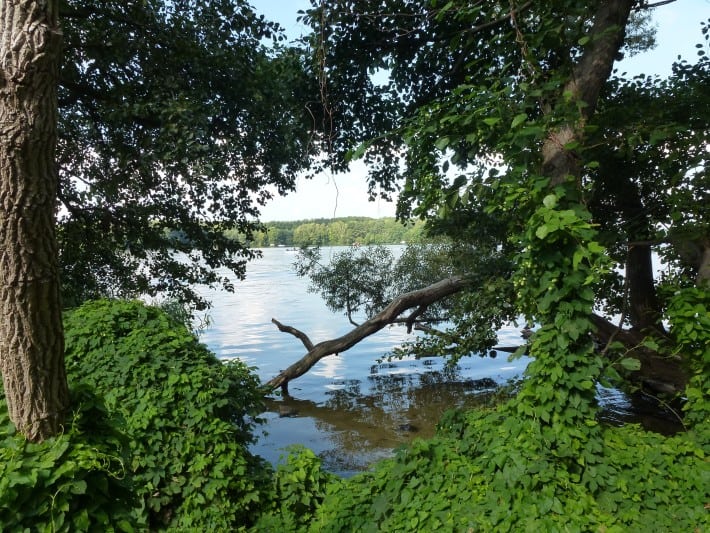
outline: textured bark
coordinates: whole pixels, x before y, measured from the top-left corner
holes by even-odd
[[[621,329],[604,318],[592,313],[591,319],[595,327],[595,336],[604,345],[611,340],[620,342],[628,349],[628,354],[638,359],[641,364],[640,370],[631,374],[631,378],[634,382],[639,383],[646,389],[655,393],[676,394],[683,391],[690,378],[683,365],[681,358],[677,356],[670,357],[666,355],[661,355],[642,346],[645,335],[638,331]]]
[[[542,147],[544,176],[549,176],[553,187],[567,181],[570,177],[579,178],[581,171],[577,154],[565,146],[582,139],[586,122],[594,112],[601,89],[611,73],[615,58],[623,42],[628,19],[635,0],[607,0],[599,3],[590,34],[591,39],[564,89],[564,93],[572,95],[572,101],[584,103],[580,110],[580,116],[576,122],[564,124],[549,135]]]
[[[327,356],[340,353],[349,349],[368,336],[397,321],[402,313],[412,308],[429,305],[461,290],[469,284],[463,278],[453,277],[442,280],[427,287],[400,295],[396,298],[382,311],[339,338],[322,342],[314,345],[304,333],[290,326],[285,326],[273,319],[279,330],[293,334],[302,341],[308,352],[305,356],[269,381],[266,385],[273,389],[280,387],[286,392],[289,381],[298,378],[310,370],[318,361]]]
[[[55,162],[57,111],[57,86],[61,38],[57,18],[58,1],[36,1],[2,0],[0,4],[0,368],[10,417],[19,430],[30,440],[39,441],[59,432],[69,400],[63,353],[64,348],[59,293],[58,264],[54,220],[57,184],[57,170]]]

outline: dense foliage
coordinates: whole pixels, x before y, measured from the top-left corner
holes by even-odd
[[[122,420],[109,414],[100,397],[86,388],[74,388],[72,399],[75,411],[64,433],[38,444],[31,443],[15,430],[8,417],[4,395],[0,388],[0,528],[4,531],[82,531],[99,530],[132,531],[145,524],[145,517],[140,516],[141,504],[131,491],[129,474],[126,464],[129,458],[126,453],[127,437],[121,430]]]
[[[453,327],[430,346],[459,355],[492,342],[496,323],[520,316],[538,326],[529,346],[533,361],[515,395],[493,411],[447,415],[435,440],[418,442],[367,472],[344,481],[323,472],[313,454],[302,449],[274,471],[247,451],[262,395],[256,378],[242,363],[220,363],[184,326],[157,309],[139,303],[101,300],[87,304],[66,315],[67,365],[75,412],[63,435],[32,445],[15,433],[0,401],[0,524],[3,530],[240,530],[274,531],[483,530],[575,531],[704,530],[708,527],[710,429],[708,391],[710,347],[707,252],[707,188],[707,58],[692,66],[680,61],[669,80],[609,78],[614,58],[640,41],[625,34],[632,11],[647,5],[633,0],[516,2],[334,0],[318,4],[305,18],[313,25],[314,85],[301,82],[301,60],[287,50],[272,57],[259,44],[273,29],[241,2],[66,2],[63,7],[69,55],[62,74],[60,140],[62,257],[69,303],[114,290],[119,293],[164,291],[194,298],[189,282],[218,281],[211,269],[224,264],[240,274],[245,242],[224,232],[235,231],[251,240],[259,201],[268,196],[267,184],[288,191],[311,141],[293,102],[321,95],[329,166],[342,169],[351,157],[364,156],[373,166],[372,183],[387,193],[401,187],[400,216],[426,218],[433,234],[444,235],[456,244],[414,249],[403,256],[402,270],[380,252],[312,269],[334,307],[370,313],[384,305],[389,289],[426,283],[435,272],[465,274],[472,289],[425,311],[433,322],[445,311]],[[604,428],[596,420],[596,383],[640,368],[638,347],[612,341],[640,338],[649,349],[688,373],[683,433],[670,437],[646,433],[635,427]],[[647,275],[651,246],[663,241],[670,273],[661,285]],[[600,347],[599,307],[622,318]],[[354,301],[334,280],[345,275],[372,290]],[[187,253],[188,263],[178,263],[174,252]],[[390,76],[382,84],[372,72]]]
[[[64,434],[35,445],[14,432],[0,399],[0,526],[3,530],[28,529],[47,531],[138,530],[367,531],[390,530],[582,530],[629,531],[646,530],[693,531],[708,525],[706,508],[710,478],[705,459],[710,450],[708,432],[692,431],[668,438],[631,427],[602,429],[591,419],[577,429],[594,433],[597,447],[573,457],[566,456],[534,418],[515,416],[508,404],[491,411],[447,414],[440,424],[438,437],[430,441],[418,440],[371,470],[345,481],[323,471],[313,452],[296,448],[275,471],[246,451],[261,393],[252,374],[241,363],[220,364],[185,328],[160,310],[136,302],[102,301],[89,303],[67,315],[69,367],[75,413]],[[706,350],[707,326],[687,327],[691,314],[706,310],[707,302],[686,299],[672,318],[679,342]]]
[[[0,530],[12,530],[25,527],[45,531],[131,530],[140,529],[181,529],[234,530],[250,523],[271,492],[270,467],[245,449],[253,439],[254,416],[260,411],[262,394],[257,377],[239,362],[220,363],[186,328],[159,309],[134,302],[100,300],[85,305],[67,314],[65,323],[67,342],[67,371],[72,385],[74,414],[64,434],[39,444],[28,444],[8,423],[4,402],[0,410],[3,427],[0,470]]]
[[[263,487],[262,462],[245,451],[245,446],[252,441],[253,418],[262,406],[258,380],[241,362],[220,363],[182,324],[176,323],[158,309],[145,306],[138,302],[116,302],[103,300],[87,304],[69,314],[65,323],[67,344],[67,368],[73,383],[85,384],[101,392],[109,412],[118,414],[125,419],[125,431],[129,438],[130,461],[126,464],[153,527],[192,528],[207,524],[222,529],[249,522]]]
[[[542,3],[392,2],[385,8],[377,2],[316,2],[304,18],[313,26],[313,45],[328,88],[333,133],[329,163],[338,167],[359,156],[371,165],[371,182],[389,190],[399,189],[399,216],[426,219],[430,235],[443,235],[459,245],[445,252],[456,271],[471,279],[470,288],[448,307],[452,327],[442,335],[435,331],[427,341],[435,354],[444,348],[458,357],[493,344],[496,326],[517,316],[543,326],[540,335],[565,327],[575,331],[575,346],[593,334],[610,360],[626,360],[637,382],[655,392],[683,392],[694,355],[666,342],[669,338],[663,316],[674,289],[710,280],[710,247],[707,218],[707,119],[708,89],[707,25],[700,26],[697,63],[678,60],[667,80],[644,75],[630,80],[612,71],[616,59],[643,49],[654,37],[648,32],[646,3],[618,0],[593,6],[564,0]],[[663,278],[653,277],[653,252],[664,257],[667,270]],[[577,371],[594,383],[602,367],[601,361]],[[371,287],[353,287],[352,301]],[[588,361],[585,347],[578,361]]]
[[[245,260],[254,256],[240,241],[224,238],[224,230],[236,230],[247,235],[258,229],[259,206],[274,194],[293,190],[296,173],[307,165],[313,140],[313,115],[305,109],[315,86],[302,75],[301,61],[293,51],[280,45],[278,27],[256,15],[245,0],[192,1],[124,1],[88,2],[81,0],[62,1],[60,15],[64,37],[64,57],[59,90],[59,141],[57,154],[60,171],[59,241],[65,304],[69,307],[98,296],[131,296],[161,292],[203,305],[191,285],[197,283],[232,285],[214,269],[224,265],[241,278]],[[180,229],[179,238],[168,229]]]
[[[442,421],[440,435],[431,441],[416,440],[411,447],[400,451],[395,459],[382,462],[371,471],[349,480],[331,484],[309,531],[639,531],[652,530],[675,531],[702,531],[708,524],[706,504],[709,477],[704,458],[707,452],[693,436],[663,437],[632,427],[608,429],[602,432],[594,464],[579,463],[576,471],[561,468],[555,453],[549,448],[534,419],[523,423],[498,411],[451,416]]]
[[[515,395],[495,411],[449,419],[439,440],[418,443],[398,457],[351,481],[331,485],[311,530],[601,530],[703,530],[708,524],[708,354],[707,294],[710,275],[707,206],[707,179],[708,25],[703,25],[698,63],[677,62],[669,79],[612,77],[613,61],[645,40],[632,33],[647,3],[618,0],[590,4],[563,0],[547,2],[392,2],[335,0],[315,3],[305,18],[313,26],[313,47],[328,88],[331,140],[330,164],[337,168],[360,156],[372,166],[371,181],[386,191],[400,190],[399,216],[427,219],[431,233],[445,235],[457,244],[440,255],[472,283],[445,308],[454,327],[431,337],[459,355],[470,354],[474,342],[492,342],[485,334],[498,322],[519,316],[536,327],[527,352],[533,358]],[[618,380],[635,374],[643,386],[672,391],[685,398],[685,434],[669,438],[644,433],[636,428],[605,429],[597,421],[596,384],[607,379]],[[347,269],[367,264],[367,253],[328,265],[305,265],[329,306],[345,311],[386,300],[373,292],[372,275]],[[654,247],[667,259],[668,274],[654,280],[651,260]],[[425,272],[432,270],[424,253]]]
[[[423,222],[419,221],[403,224],[394,218],[343,217],[345,218],[287,221],[277,221],[264,223],[264,230],[254,232],[248,242],[252,247],[285,246],[305,247],[317,245],[332,246],[383,244],[397,244],[403,242],[420,242],[423,238]],[[226,231],[227,238],[246,240],[245,236],[236,230]]]

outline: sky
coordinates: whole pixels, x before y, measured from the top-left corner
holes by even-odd
[[[350,172],[343,174],[326,173],[312,179],[298,178],[295,192],[285,197],[277,197],[262,209],[262,221],[279,221],[353,216],[380,217],[392,217],[395,213],[395,203],[380,200],[368,202],[366,168],[359,160],[352,167]],[[699,22],[710,19],[710,0],[677,0],[672,3],[654,8],[653,15],[657,30],[657,48],[624,60],[616,66],[620,71],[632,75],[643,73],[665,76],[671,73],[671,66],[679,54],[691,64],[697,60],[696,44],[703,41]],[[252,7],[267,19],[277,22],[283,27],[289,39],[295,39],[308,33],[309,29],[297,21],[298,11],[308,9],[311,3],[306,0],[251,0]]]

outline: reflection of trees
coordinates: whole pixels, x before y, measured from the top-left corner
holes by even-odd
[[[512,392],[490,378],[475,379],[465,378],[457,366],[422,372],[403,372],[396,365],[386,363],[373,366],[367,381],[347,380],[334,382],[341,388],[327,392],[328,399],[321,403],[296,398],[289,395],[267,401],[267,409],[283,416],[306,417],[313,419],[317,429],[330,444],[319,454],[327,470],[343,473],[360,471],[376,460],[391,455],[393,449],[409,442],[416,437],[431,437],[444,411],[455,408],[471,409],[495,402],[501,392]],[[649,429],[666,433],[677,431],[680,425],[671,415],[660,417],[658,405],[645,397],[636,395],[628,396],[615,389],[600,391],[600,420],[611,425],[639,422]]]
[[[463,379],[458,369],[433,370],[422,373],[387,373],[388,365],[384,364],[368,378],[366,392],[360,380],[348,380],[335,382],[341,388],[327,392],[328,399],[322,404],[285,395],[279,401],[273,400],[267,402],[267,408],[283,416],[310,417],[315,420],[316,426],[332,440],[337,448],[335,455],[367,457],[393,448],[410,441],[417,436],[428,437],[434,434],[436,425],[445,411],[454,408],[471,408],[489,401],[491,394],[499,389],[499,385],[492,379]],[[345,457],[344,461],[351,463],[358,459]]]

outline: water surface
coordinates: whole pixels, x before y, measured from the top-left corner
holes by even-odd
[[[306,445],[320,456],[327,470],[346,476],[367,468],[373,461],[393,455],[393,450],[417,437],[431,437],[442,414],[450,408],[475,406],[488,403],[500,386],[521,375],[529,361],[526,357],[511,361],[503,351],[495,357],[473,355],[464,359],[454,368],[448,368],[441,358],[408,359],[377,363],[386,354],[411,337],[402,326],[389,327],[366,339],[345,353],[325,357],[307,373],[289,384],[289,397],[276,395],[267,402],[268,411],[261,416],[266,420],[253,451],[275,464],[290,444]],[[222,359],[239,358],[255,368],[262,381],[266,382],[306,354],[303,345],[292,335],[280,332],[272,322],[272,318],[305,332],[314,343],[338,337],[353,328],[344,316],[330,312],[318,295],[308,292],[308,281],[297,277],[292,267],[296,254],[284,248],[263,249],[263,257],[248,264],[246,281],[235,283],[236,293],[204,290],[202,294],[212,301],[211,325],[200,338]],[[598,387],[598,397],[603,408],[600,418],[609,423],[643,422],[649,429],[666,432],[681,429],[672,416],[659,416],[659,407],[639,398],[630,398],[617,390]],[[519,326],[511,325],[499,331],[499,344],[506,347],[522,343]],[[323,249],[324,260],[342,248]],[[396,254],[402,247],[393,247]]]
[[[275,464],[290,444],[302,444],[314,450],[322,459],[326,468],[345,476],[366,468],[374,460],[391,455],[396,447],[418,437],[430,437],[442,413],[454,407],[470,407],[486,402],[499,386],[519,375],[528,363],[526,357],[510,362],[504,352],[494,358],[474,356],[463,359],[457,367],[449,369],[441,358],[408,359],[377,363],[385,354],[412,337],[401,325],[383,329],[344,353],[325,357],[305,375],[289,383],[289,397],[274,396],[267,403],[268,411],[261,416],[267,420],[254,451]],[[211,324],[201,338],[219,357],[225,359],[237,357],[254,367],[263,382],[305,355],[304,345],[292,335],[280,332],[272,322],[272,318],[306,332],[314,343],[340,336],[352,329],[345,316],[330,312],[317,294],[308,293],[308,280],[297,277],[292,267],[296,254],[284,248],[263,249],[263,257],[250,263],[245,281],[236,283],[236,293],[205,290],[201,293],[214,302],[210,312]],[[501,331],[501,345],[515,345],[521,342],[519,328],[512,326]],[[324,260],[341,248],[336,247],[323,249]]]

